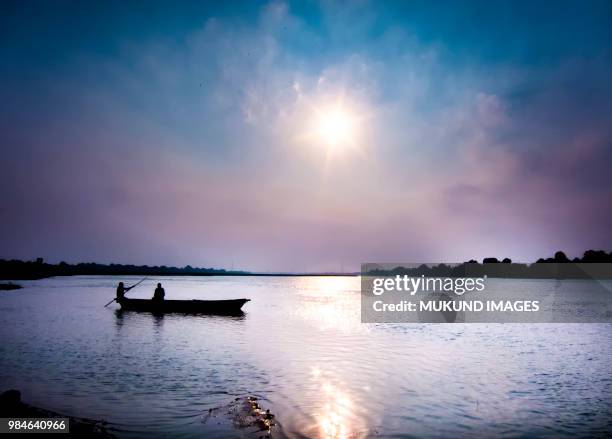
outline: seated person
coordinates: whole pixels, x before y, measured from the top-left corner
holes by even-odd
[[[154,292],[154,296],[153,296],[152,300],[159,301],[163,301],[165,297],[165,292],[161,285],[161,283],[159,283],[158,282],[157,287]]]

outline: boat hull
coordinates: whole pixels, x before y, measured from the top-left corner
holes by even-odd
[[[131,299],[125,298],[119,301],[122,310],[129,311],[136,311],[158,313],[174,313],[207,314],[238,315],[242,313],[241,308],[249,299],[215,300],[170,300],[156,301],[145,299]]]

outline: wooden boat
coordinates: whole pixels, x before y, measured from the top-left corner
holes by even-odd
[[[171,300],[155,301],[147,299],[135,299],[125,298],[118,301],[123,311],[140,311],[158,313],[176,313],[207,314],[238,315],[242,313],[241,308],[249,299],[213,300]]]

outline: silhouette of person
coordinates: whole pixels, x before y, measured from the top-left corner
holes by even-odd
[[[154,292],[153,300],[158,301],[163,301],[165,297],[165,291],[162,287],[160,282],[159,284],[158,282],[157,287]]]
[[[133,286],[129,287],[125,287],[123,283],[124,282],[119,282],[116,292],[116,300],[118,301],[123,299],[125,295],[126,292],[133,288]]]

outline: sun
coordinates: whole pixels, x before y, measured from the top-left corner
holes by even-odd
[[[295,112],[294,122],[291,128],[295,141],[301,145],[308,146],[306,150],[314,153],[314,157],[323,157],[326,163],[341,157],[347,158],[355,155],[364,156],[367,148],[373,110],[363,99],[358,99],[343,91],[321,95],[314,95],[304,94],[300,95],[299,106]]]
[[[356,129],[354,117],[349,111],[343,108],[331,108],[318,112],[315,123],[315,130],[320,141],[333,148],[347,146],[355,143]]]

